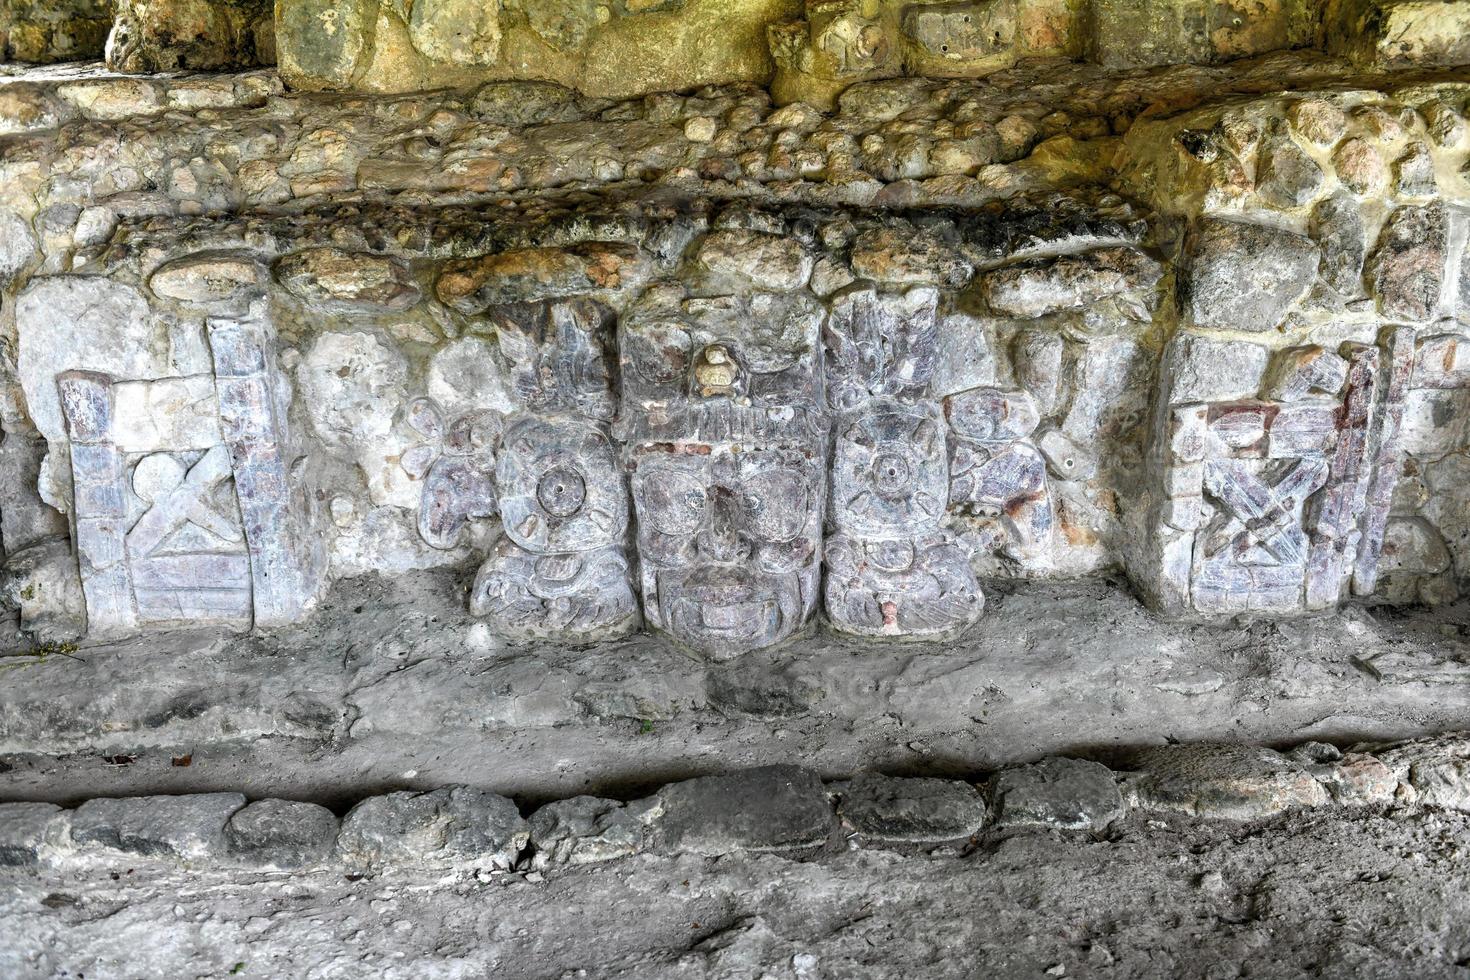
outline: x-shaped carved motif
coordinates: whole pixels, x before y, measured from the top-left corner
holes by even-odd
[[[1242,558],[1259,547],[1281,564],[1297,564],[1305,561],[1305,535],[1288,533],[1297,525],[1301,506],[1307,497],[1325,484],[1329,467],[1325,460],[1301,460],[1270,472],[1257,473],[1241,460],[1207,460],[1204,473],[1204,487],[1222,508],[1228,519],[1213,530],[1205,545],[1205,555],[1213,557],[1228,548],[1236,558]]]

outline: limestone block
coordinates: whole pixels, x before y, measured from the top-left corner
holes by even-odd
[[[1070,830],[1100,830],[1127,812],[1113,773],[1107,767],[1094,762],[1061,758],[1047,758],[1036,764],[1005,770],[992,777],[988,789],[996,827],[1044,826]]]
[[[1325,181],[1325,177],[1319,165],[1295,142],[1283,133],[1279,133],[1260,153],[1257,175],[1257,193],[1267,202],[1279,208],[1288,209],[1308,204],[1315,198]]]
[[[9,0],[0,10],[0,62],[43,63],[92,60],[100,58],[113,20],[113,0]]]
[[[617,801],[584,796],[549,803],[537,810],[529,819],[530,844],[533,849],[531,865],[537,869],[603,862],[639,853],[645,848],[649,825],[662,814],[661,805],[656,798],[624,804]]]
[[[130,379],[149,379],[170,375],[168,339],[137,290],[121,282],[93,276],[51,276],[34,278],[16,301],[16,325],[18,337],[17,372],[26,398],[26,408],[36,428],[52,447],[66,444],[67,436],[56,387],[56,376],[67,370],[104,370]]]
[[[1395,187],[1398,194],[1403,197],[1430,197],[1436,195],[1437,189],[1434,161],[1426,144],[1417,141],[1410,144],[1394,163]]]
[[[1090,56],[1098,63],[1110,68],[1129,68],[1182,63],[1204,64],[1211,60],[1212,52],[1207,32],[1209,3],[1204,0],[1193,0],[1187,3],[1172,3],[1159,0],[1095,0],[1092,6],[1093,27],[1088,39]]]
[[[291,88],[407,92],[501,80],[530,79],[553,81],[598,97],[622,97],[736,82],[768,82],[773,64],[764,33],[768,25],[788,20],[800,13],[801,0],[686,0],[682,2],[606,4],[580,0],[419,0],[411,5],[397,0],[354,0],[348,3],[288,0],[279,4],[276,17],[279,63]]]
[[[935,4],[911,5],[902,12],[901,31],[906,44],[905,59],[907,70],[913,75],[979,77],[1009,66],[1017,59],[1019,21],[1017,0],[961,0]]]
[[[698,246],[695,259],[716,283],[733,288],[754,288],[778,292],[788,292],[804,287],[811,274],[813,259],[798,241],[791,238],[742,229],[712,231]]]
[[[988,303],[996,313],[1025,318],[1033,318],[1084,307],[1119,293],[1151,289],[1163,274],[1162,265],[1137,250],[1119,247],[1045,260],[1035,260],[985,273],[981,278],[981,288]]]
[[[1379,149],[1366,139],[1355,137],[1344,141],[1333,153],[1333,163],[1339,179],[1348,189],[1361,196],[1372,196],[1381,192],[1386,186],[1389,174],[1388,165]]]
[[[1277,227],[1222,217],[1206,217],[1197,222],[1187,243],[1179,289],[1181,305],[1194,326],[1262,333],[1275,327],[1288,311],[1310,291],[1320,257],[1316,244],[1309,239]]]
[[[37,490],[43,461],[48,447],[31,429],[20,429],[6,434],[0,442],[0,490],[3,494],[4,504],[0,506],[0,554],[13,554],[41,540],[67,533],[66,520],[62,514],[42,501]]]
[[[1160,381],[1168,386],[1170,405],[1194,402],[1224,401],[1252,396],[1259,390],[1271,354],[1265,347],[1245,341],[1223,341],[1188,333],[1178,333],[1169,341],[1160,364]]]
[[[852,270],[860,277],[887,284],[961,286],[970,280],[973,270],[961,253],[957,242],[942,228],[911,228],[890,224],[862,232],[854,242],[851,258]]]
[[[508,869],[514,865],[527,842],[530,831],[511,799],[461,785],[420,793],[404,791],[362,800],[343,818],[336,844],[336,856],[351,867],[377,871],[395,866],[460,868],[472,870]]]
[[[1456,65],[1470,63],[1470,8],[1458,0],[1428,0],[1419,3],[1403,0],[1329,0],[1325,16],[1327,49],[1334,53],[1347,55],[1360,65],[1388,68],[1415,66]]]
[[[338,833],[338,820],[329,810],[316,804],[274,799],[267,799],[250,803],[232,814],[223,829],[226,851],[231,858],[252,867],[286,871],[316,866],[325,862],[331,853]]]
[[[1369,263],[1367,275],[1373,286],[1382,314],[1391,320],[1421,322],[1435,318],[1442,305],[1449,245],[1447,212],[1443,204],[1401,207],[1391,213],[1380,236],[1378,246]]]
[[[130,855],[196,861],[220,857],[224,852],[224,828],[230,817],[245,805],[245,797],[237,793],[212,793],[178,796],[153,796],[116,799],[92,799],[82,804],[71,814],[70,837],[74,843],[106,858]]]
[[[1319,203],[1313,210],[1310,227],[1311,236],[1318,244],[1321,250],[1319,273],[1323,281],[1345,299],[1355,299],[1363,293],[1362,273],[1366,249],[1365,232],[1358,206],[1351,196],[1344,192],[1340,192]]]
[[[1263,383],[1262,392],[1266,398],[1284,402],[1297,402],[1312,394],[1337,396],[1347,380],[1348,364],[1344,358],[1315,345],[1282,349],[1274,355]]]
[[[1470,736],[1463,732],[1452,732],[1388,746],[1371,747],[1372,753],[1402,781],[1414,789],[1416,801],[1422,804],[1470,812]]]
[[[276,275],[289,292],[315,307],[325,306],[332,309],[402,311],[416,305],[421,295],[405,264],[393,257],[330,247],[303,250],[281,259],[276,266]]]
[[[1282,49],[1313,45],[1317,29],[1318,7],[1309,0],[1279,0],[1267,4],[1247,3],[1242,0],[1192,0],[1182,3],[1165,0],[1095,0],[1092,6],[1091,34],[1088,39],[1091,57],[1109,68],[1130,68],[1179,63],[1207,64]]]
[[[0,287],[7,287],[35,260],[38,244],[29,221],[13,211],[0,208]]]
[[[937,843],[967,839],[981,830],[986,820],[985,800],[974,787],[962,781],[925,778],[894,778],[875,773],[862,773],[842,787],[837,812],[842,821],[866,842],[899,844],[904,843]]]
[[[189,304],[211,306],[215,311],[222,312],[247,307],[250,300],[260,295],[268,278],[264,265],[248,253],[226,251],[197,253],[164,263],[150,277],[149,286],[156,296]]]
[[[113,70],[130,73],[150,73],[181,70],[214,70],[274,64],[273,0],[119,0],[116,15],[106,46],[107,65]]]
[[[1380,574],[1408,573],[1426,577],[1437,575],[1451,567],[1451,557],[1442,537],[1429,521],[1421,517],[1390,517],[1386,525],[1379,566]]]
[[[82,635],[88,627],[87,614],[76,557],[67,538],[59,535],[38,540],[8,553],[0,572],[0,604],[20,611],[20,626],[43,641],[72,640]]]
[[[432,60],[458,66],[476,66],[493,64],[499,56],[501,40],[500,13],[500,0],[418,0],[412,4],[409,19],[409,33],[415,48]]]
[[[1329,801],[1328,791],[1303,766],[1268,748],[1235,744],[1196,744],[1167,746],[1143,751],[1135,761],[1141,773],[1129,786],[1139,806],[1145,809],[1176,811],[1200,817],[1236,820],[1257,820],[1296,808],[1321,806]]]
[[[64,832],[70,815],[55,804],[34,802],[0,803],[0,867],[23,867],[35,865],[46,847],[55,843]]]
[[[774,765],[727,774],[701,777],[664,786],[656,796],[663,813],[652,825],[654,847],[661,852],[714,856],[745,851],[783,853],[815,850],[826,843],[836,822],[822,782],[809,770],[787,765]]]
[[[370,39],[377,5],[366,0],[280,0],[275,7],[276,46],[280,70],[287,84],[296,89],[317,90],[349,87],[355,79]]]
[[[514,250],[472,259],[454,260],[446,264],[436,286],[438,299],[461,313],[477,314],[494,305],[548,300],[589,295],[608,299],[634,292],[646,282],[650,272],[648,261],[635,246],[612,242],[583,242],[563,248],[538,248]],[[810,272],[809,259],[804,271]]]

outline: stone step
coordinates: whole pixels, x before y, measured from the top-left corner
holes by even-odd
[[[587,793],[633,798],[670,781],[741,767],[798,762],[830,779],[867,769],[912,776],[962,776],[1063,753],[1107,759],[1130,748],[1207,740],[1281,744],[1399,739],[1460,727],[1470,715],[1470,672],[1459,606],[1434,614],[1348,612],[1246,627],[1161,624],[1122,588],[1104,583],[991,585],[987,620],[964,641],[941,645],[843,639],[819,632],[727,664],[708,663],[653,635],[597,645],[499,644],[464,611],[463,580],[447,572],[352,580],[302,629],[271,634],[185,633],[6,658],[0,704],[0,799],[70,803],[93,796],[231,792],[350,805],[368,788],[420,789],[459,784],[541,802]]]

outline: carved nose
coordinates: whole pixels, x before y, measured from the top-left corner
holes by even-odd
[[[697,542],[700,554],[707,559],[723,563],[741,561],[751,556],[750,541],[741,528],[739,506],[734,494],[728,488],[716,487],[711,491],[711,521],[698,535]]]

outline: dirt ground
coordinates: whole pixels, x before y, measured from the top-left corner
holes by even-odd
[[[356,879],[324,872],[307,875],[138,871],[61,879],[9,871],[0,876],[0,974],[8,978],[243,977],[751,978],[1146,977],[1174,978],[1293,977],[1465,978],[1470,975],[1470,815],[1402,811],[1389,816],[1328,809],[1247,826],[1134,815],[1101,838],[1047,831],[986,836],[963,849],[924,853],[854,850],[801,861],[772,856],[638,857],[579,869],[462,880],[405,875]]]

